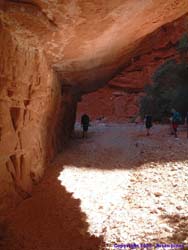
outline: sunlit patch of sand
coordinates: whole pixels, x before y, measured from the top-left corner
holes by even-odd
[[[96,236],[103,235],[106,242],[111,244],[116,243],[128,243],[135,242],[139,243],[146,242],[155,242],[172,237],[175,230],[164,217],[172,216],[178,214],[187,218],[188,214],[188,197],[185,197],[185,190],[188,190],[188,177],[185,172],[188,166],[188,162],[169,162],[164,164],[157,163],[143,166],[140,170],[119,170],[117,169],[111,170],[80,168],[73,166],[63,166],[64,170],[60,174],[58,178],[68,191],[73,193],[73,197],[81,199],[81,209],[86,213],[89,226],[89,233],[96,235]],[[188,239],[188,235],[181,240],[186,243]]]

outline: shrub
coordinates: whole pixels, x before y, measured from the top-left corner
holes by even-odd
[[[178,44],[176,48],[180,53],[184,53],[188,52],[188,35],[186,32],[181,38],[178,43]]]
[[[181,57],[182,61],[179,65],[175,60],[168,60],[158,68],[155,72],[152,77],[153,83],[146,86],[145,89],[146,96],[142,98],[140,108],[140,114],[142,119],[147,112],[153,115],[153,120],[158,121],[162,121],[166,119],[166,117],[170,115],[172,107],[181,113],[183,117],[185,116],[188,111],[188,64],[187,60],[188,46],[188,35],[186,32],[179,41],[176,47]]]
[[[153,80],[153,84],[151,84],[145,88],[146,96],[142,98],[140,108],[140,114],[142,118],[147,113],[151,113],[153,116],[153,120],[162,122],[166,117],[170,115],[172,107],[179,111],[184,117],[188,109],[188,64],[185,63],[177,64],[175,60],[171,60],[166,62],[157,69],[152,78]]]

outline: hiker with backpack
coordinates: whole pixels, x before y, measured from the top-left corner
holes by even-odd
[[[172,125],[174,132],[175,138],[178,138],[177,133],[178,126],[181,122],[181,117],[180,113],[174,110],[173,109],[172,121]]]
[[[83,138],[87,138],[87,133],[90,121],[90,119],[88,115],[87,114],[83,114],[81,118],[81,125],[83,130],[82,137]]]
[[[171,112],[171,116],[169,117],[170,129],[170,134],[173,135],[174,135],[173,122],[172,123],[173,119],[173,112]]]
[[[187,111],[186,118],[186,122],[187,134],[187,139],[188,137],[188,113]]]
[[[147,131],[147,134],[145,135],[149,136],[150,134],[150,129],[152,126],[152,115],[148,114],[146,115],[145,116],[145,120],[144,118],[145,122],[145,126]]]

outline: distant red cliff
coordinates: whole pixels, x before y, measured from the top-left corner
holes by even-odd
[[[111,80],[106,87],[88,95],[84,96],[78,106],[78,119],[81,113],[86,112],[90,114],[93,119],[104,117],[109,121],[122,121],[136,118],[138,114],[140,97],[143,96],[144,86],[152,82],[152,76],[156,69],[167,60],[172,59],[180,60],[180,56],[176,48],[179,40],[186,31],[188,27],[187,22],[188,16],[183,16],[183,17],[171,23],[169,23],[161,27],[156,31],[148,35],[139,45],[135,52],[135,54],[122,71]]]

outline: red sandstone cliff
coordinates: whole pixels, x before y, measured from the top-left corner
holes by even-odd
[[[165,25],[146,37],[139,45],[137,54],[135,54],[121,73],[119,74],[108,83],[109,86],[114,87],[118,87],[125,90],[135,92],[143,90],[145,84],[151,83],[152,79],[151,78],[156,69],[168,59],[174,59],[179,60],[180,56],[176,49],[176,46],[179,40],[185,32],[188,32],[188,16],[186,15],[181,18],[171,23]]]
[[[77,102],[82,94],[93,91],[104,85],[124,67],[127,72],[125,86],[132,84],[133,88],[142,87],[150,75],[157,63],[147,58],[151,50],[151,39],[147,40],[147,36],[163,25],[172,21],[188,13],[188,7],[187,0],[160,0],[156,1],[146,0],[117,0],[93,1],[83,0],[77,1],[15,0],[0,0],[0,7],[0,180],[1,184],[0,195],[0,210],[9,204],[13,204],[20,197],[30,196],[33,184],[39,181],[49,160],[53,159],[54,155],[62,149],[62,145],[66,142],[74,125]],[[105,89],[104,94],[100,101],[96,101],[93,105],[102,110],[105,106],[102,99],[111,105],[111,96],[115,105],[111,116],[114,117],[114,112],[122,119],[129,104],[130,108],[126,112],[128,118],[137,108],[137,98],[129,94],[115,94]],[[133,56],[135,56],[135,64],[131,64],[125,67]],[[163,60],[158,50],[156,57],[160,57],[158,64]],[[140,72],[140,67],[144,68],[143,77]],[[155,44],[154,49],[158,48],[159,43]],[[145,80],[137,81],[142,76]],[[162,49],[168,45],[161,44]],[[161,33],[160,39],[166,33]],[[171,37],[170,41],[175,42]]]
[[[85,113],[89,114],[90,118],[93,120],[97,119],[108,122],[109,121],[117,122],[121,122],[129,120],[129,119],[137,116],[139,109],[138,111],[140,97],[143,96],[143,93],[127,93],[123,91],[118,91],[107,86],[107,87],[101,89],[95,92],[89,94],[82,97],[82,101],[78,105],[77,120],[80,121],[81,116],[84,112]]]
[[[152,82],[151,78],[156,69],[167,60],[172,59],[180,60],[180,56],[176,49],[177,43],[184,33],[188,31],[188,16],[186,15],[181,18],[171,23],[165,25],[153,33],[148,35],[139,45],[135,53],[135,54],[122,71],[110,81],[108,82],[108,86],[94,93],[84,96],[81,103],[78,106],[78,120],[80,117],[81,113],[86,112],[94,119],[100,117],[104,117],[108,120],[113,121],[120,121],[127,120],[138,115],[140,97],[142,94],[145,85]],[[118,89],[122,92],[117,92]]]

